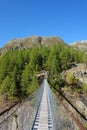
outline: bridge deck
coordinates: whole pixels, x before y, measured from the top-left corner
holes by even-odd
[[[53,130],[52,118],[51,113],[50,105],[49,98],[47,90],[47,81],[45,78],[44,83],[44,87],[43,85],[44,88],[42,98],[38,112],[36,116],[35,122],[33,128],[33,130]]]

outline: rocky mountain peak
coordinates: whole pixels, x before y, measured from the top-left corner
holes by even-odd
[[[48,37],[35,36],[32,36],[24,38],[19,38],[11,40],[4,46],[4,48],[8,47],[12,47],[19,46],[19,44],[25,45],[26,46],[30,46],[30,47],[34,45],[35,44],[37,44],[37,46],[40,45],[44,45],[42,44],[46,45],[47,43],[47,45],[53,43],[51,44],[56,43],[60,43],[58,42],[64,43],[64,41],[58,37],[50,37],[52,36]]]
[[[87,44],[87,40],[80,40],[82,41],[78,40],[80,41],[76,41],[72,43],[70,44],[72,45],[83,44]]]
[[[71,43],[71,46],[75,48],[79,49],[85,52],[86,54],[87,52],[87,40],[80,40],[82,41],[77,41],[73,43]]]
[[[7,52],[5,51],[12,50],[17,50],[31,48],[35,47],[39,47],[43,45],[47,46],[51,46],[53,44],[65,44],[63,40],[60,38],[56,36],[48,36],[50,37],[43,36],[45,37],[37,36],[29,36],[31,37],[21,38],[13,39],[7,42],[7,43],[1,50],[0,48],[0,53]]]

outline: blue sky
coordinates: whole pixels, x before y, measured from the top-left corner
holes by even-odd
[[[66,43],[71,43],[78,40],[87,40],[87,0],[0,0],[0,47],[4,46],[6,43],[8,41],[12,39],[17,38],[25,37],[33,35],[36,36],[58,36],[62,38]]]

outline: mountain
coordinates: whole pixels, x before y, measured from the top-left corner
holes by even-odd
[[[87,40],[83,40],[81,41],[77,41],[71,44],[72,47],[79,49],[85,52],[86,54],[87,52]]]
[[[31,36],[29,37],[23,38],[19,38],[11,40],[2,48],[1,47],[0,52],[1,54],[9,50],[14,50],[25,49],[35,47],[39,47],[43,45],[47,46],[51,46],[53,44],[60,44],[58,43],[62,44],[66,44],[65,43],[61,38],[54,36],[56,37],[49,36],[51,37],[45,37],[35,36]]]

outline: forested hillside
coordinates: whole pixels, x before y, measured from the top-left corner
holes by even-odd
[[[5,99],[9,99],[13,100],[27,96],[32,93],[32,92],[38,88],[38,84],[36,74],[36,72],[38,72],[42,70],[47,70],[49,73],[48,79],[54,84],[56,85],[56,84],[60,87],[63,83],[63,82],[60,76],[60,72],[61,72],[64,70],[68,69],[69,65],[69,63],[73,62],[80,63],[78,62],[83,62],[84,53],[75,49],[73,49],[70,47],[65,45],[59,44],[54,44],[50,47],[43,46],[30,49],[23,50],[19,50],[9,51],[1,56],[0,59],[0,95],[3,95],[7,98]]]

